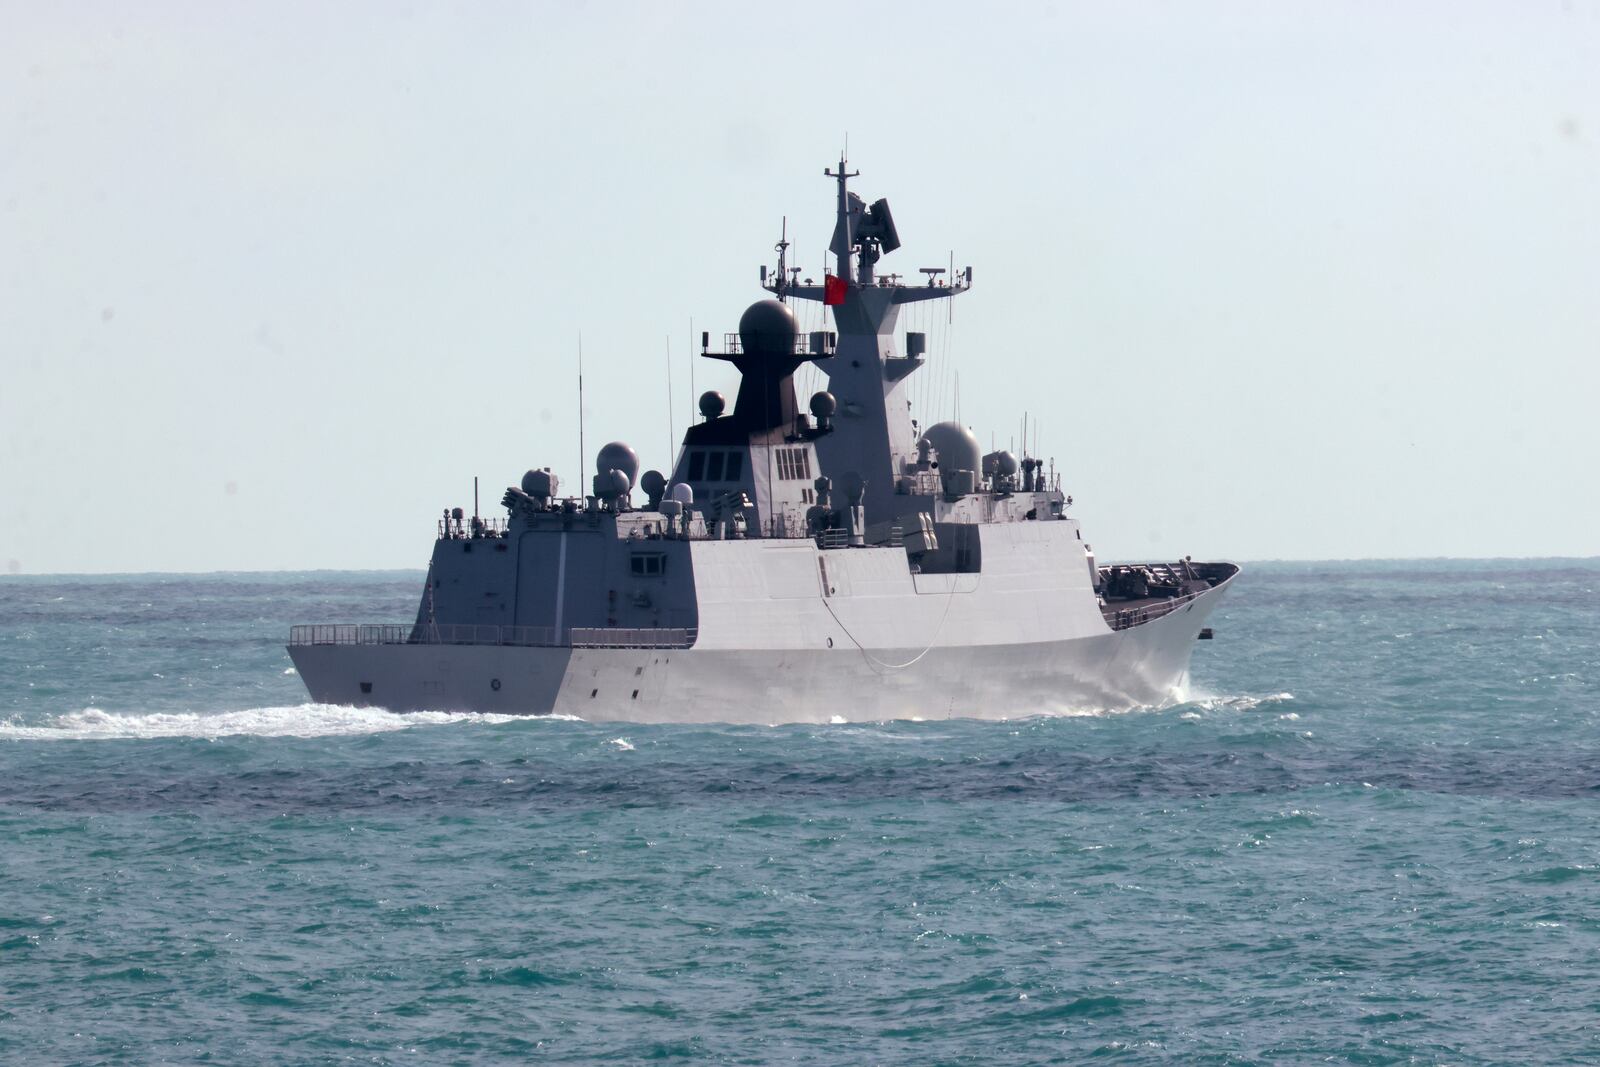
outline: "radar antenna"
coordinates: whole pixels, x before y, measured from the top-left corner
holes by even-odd
[[[786,292],[789,283],[786,254],[791,242],[787,242],[786,229],[786,215],[782,219],[780,240],[775,247],[778,253],[777,272],[777,281],[774,290],[778,300],[786,304]]]

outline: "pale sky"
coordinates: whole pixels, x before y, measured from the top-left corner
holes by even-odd
[[[951,416],[959,374],[961,419],[985,442],[1010,443],[1027,411],[1102,559],[1600,555],[1600,3],[818,4],[38,4],[4,0],[0,36],[0,573],[424,567],[440,509],[470,502],[476,473],[488,515],[527,467],[549,465],[577,490],[577,338],[584,348],[588,452],[618,437],[663,469],[691,411],[689,330],[734,331],[787,214],[799,265],[820,274],[834,188],[822,174],[848,139],[857,192],[890,199],[905,245],[879,271],[972,264],[976,286],[928,328],[934,361],[915,390],[924,424]],[[695,387],[735,389],[731,367],[696,359]]]

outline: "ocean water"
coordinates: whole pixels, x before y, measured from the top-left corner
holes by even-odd
[[[308,704],[280,643],[294,621],[406,619],[421,574],[299,574],[0,579],[0,1063],[460,1063],[677,1060],[729,1063],[1587,1063],[1600,1055],[1600,561],[1255,564],[1214,617],[1217,640],[1196,647],[1189,702],[1127,714],[803,727],[640,727],[438,713],[405,716]]]

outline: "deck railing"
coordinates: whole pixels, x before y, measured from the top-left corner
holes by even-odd
[[[479,540],[505,537],[509,530],[509,520],[501,517],[478,518],[479,525],[475,534],[470,520],[457,521],[443,518],[436,520],[436,540]]]
[[[538,626],[511,626],[467,624],[309,624],[292,626],[289,642],[292,646],[331,645],[485,645],[536,647],[607,648],[691,648],[697,636],[697,628],[561,628]]]
[[[1176,610],[1192,602],[1209,590],[1177,596],[1170,599],[1141,604],[1134,607],[1118,607],[1114,604],[1108,604],[1101,608],[1103,616],[1109,627],[1115,631],[1126,629],[1152,621]]]

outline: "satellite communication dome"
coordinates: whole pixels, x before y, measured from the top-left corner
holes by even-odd
[[[713,390],[703,393],[698,401],[700,413],[708,419],[715,419],[722,415],[726,407],[725,397],[719,392]]]
[[[837,412],[837,402],[834,396],[826,391],[819,391],[810,398],[809,407],[811,414],[821,422],[831,418]]]
[[[986,455],[983,460],[983,471],[984,475],[1007,477],[1013,476],[1019,471],[1019,463],[1015,454],[1009,451],[1001,450]]]
[[[614,441],[603,446],[596,457],[596,469],[598,474],[602,476],[613,470],[621,471],[627,476],[629,488],[636,483],[639,472],[639,460],[633,449],[624,442]]]
[[[938,465],[942,471],[964,470],[976,472],[980,470],[981,446],[973,433],[957,422],[947,421],[930,426],[920,439],[919,446],[924,442],[938,453]]]
[[[599,481],[604,487],[607,495],[619,497],[627,496],[632,487],[632,480],[625,471],[614,468],[606,473]]]
[[[643,491],[653,499],[657,499],[665,492],[667,481],[660,471],[652,469],[647,471],[641,476],[639,484]]]
[[[760,356],[794,356],[798,328],[793,314],[784,303],[769,299],[752,304],[741,317],[739,327],[741,349],[745,354]]]
[[[691,486],[682,482],[672,485],[670,492],[670,499],[681,505],[691,505],[694,501],[694,493]]]

